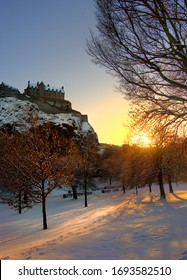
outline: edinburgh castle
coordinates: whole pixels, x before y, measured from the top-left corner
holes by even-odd
[[[83,115],[78,111],[72,109],[72,105],[70,101],[66,100],[65,99],[65,94],[64,87],[58,88],[52,87],[48,84],[49,85],[46,85],[42,82],[34,84],[29,81],[28,84],[27,88],[25,89],[23,93],[22,93],[17,89],[2,82],[0,85],[0,98],[7,97],[14,97],[23,100],[27,100],[38,105],[39,109],[40,110],[46,113],[55,114],[65,113],[69,113],[80,118],[81,118],[82,121],[88,121],[87,115]]]

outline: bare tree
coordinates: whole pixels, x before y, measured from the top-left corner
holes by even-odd
[[[145,152],[143,148],[136,146],[138,145],[134,145],[132,146],[128,146],[124,151],[124,160],[121,171],[121,179],[124,183],[127,189],[130,189],[135,188],[135,191],[137,195],[138,193],[138,189],[139,187],[143,187],[145,184],[145,178],[144,174],[145,166]]]
[[[8,190],[18,194],[21,192],[27,191],[32,197],[34,203],[41,203],[42,205],[43,229],[47,229],[47,224],[46,201],[47,197],[52,191],[55,188],[66,182],[66,177],[65,172],[67,161],[67,154],[68,144],[67,140],[62,137],[61,136],[57,128],[49,124],[48,125],[41,127],[40,126],[34,127],[28,132],[21,134],[15,134],[7,139],[6,152],[4,160],[5,166],[8,171],[5,182],[10,186]],[[14,200],[11,204],[15,207]]]
[[[174,172],[173,177],[178,179],[178,181],[185,181],[186,183],[187,177],[187,141],[186,137],[182,137],[178,139],[177,144],[177,145],[175,144],[174,152],[176,155],[175,169]]]
[[[12,150],[15,148],[9,143],[18,136],[13,137],[6,132],[1,131],[0,136],[0,177],[0,198],[2,203],[6,203],[14,209],[18,210],[19,214],[22,214],[22,209],[32,207],[33,201],[29,194],[30,187],[29,189],[27,180],[22,176],[21,172],[15,168],[15,161],[11,159]]]
[[[172,193],[174,192],[173,188],[172,183],[177,181],[180,180],[181,174],[181,170],[180,166],[183,164],[185,157],[184,158],[185,152],[185,151],[183,147],[184,140],[185,139],[174,136],[173,136],[167,144],[164,149],[163,168],[165,180],[168,182],[169,188],[169,192]]]
[[[2,167],[1,180],[2,184],[0,196],[1,200],[2,203],[6,203],[7,204],[11,207],[17,210],[19,214],[21,214],[23,209],[28,209],[32,207],[35,202],[32,195],[32,188],[29,184],[28,180],[23,176],[19,170],[16,170],[12,163],[9,160],[9,164],[7,161],[2,163]]]
[[[93,137],[94,136],[88,134],[83,136],[82,137],[77,143],[71,158],[71,165],[70,169],[72,173],[72,181],[74,186],[78,186],[84,190],[85,206],[86,208],[88,205],[87,192],[89,187],[92,186],[92,180],[98,169],[98,160],[99,156],[98,149],[98,144]]]
[[[87,50],[94,63],[104,66],[111,73],[118,78],[120,86],[119,87],[126,97],[136,103],[142,102],[147,104],[144,109],[149,116],[169,116],[168,122],[180,123],[187,121],[187,98],[186,100],[187,87],[187,0],[181,0],[95,0],[96,4],[97,30],[99,35],[95,36],[91,31],[91,38],[87,44]]]
[[[111,186],[112,180],[113,178],[118,179],[120,179],[120,175],[123,164],[123,159],[124,161],[123,154],[123,148],[118,146],[110,145],[108,145],[104,150],[104,151],[101,156],[100,170],[101,176],[108,179],[109,177],[109,182]]]

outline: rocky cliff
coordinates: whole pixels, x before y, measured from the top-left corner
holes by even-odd
[[[14,97],[5,97],[0,99],[0,129],[10,129],[19,132],[23,132],[31,128],[33,121],[37,122],[37,125],[41,125],[45,124],[49,122],[57,126],[62,128],[66,134],[68,134],[73,137],[79,137],[87,135],[92,135],[98,142],[97,134],[89,123],[88,121],[83,121],[81,117],[74,115],[70,113],[50,114],[45,113],[39,110],[39,108],[37,105],[26,100],[21,100]]]

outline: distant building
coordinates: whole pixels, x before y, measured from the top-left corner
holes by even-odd
[[[31,100],[32,102],[37,103],[37,104],[40,108],[40,103],[43,102],[48,103],[48,104],[56,107],[61,109],[62,110],[67,113],[71,111],[71,102],[66,100],[65,99],[65,94],[64,87],[58,88],[52,87],[48,84],[49,85],[46,85],[42,82],[37,82],[37,84],[30,83],[30,81],[29,80],[27,88],[24,91],[24,95],[28,96]]]

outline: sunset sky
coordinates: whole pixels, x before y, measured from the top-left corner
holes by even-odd
[[[126,130],[124,126],[127,120],[128,109],[128,105],[121,94],[115,90],[116,82],[114,78],[105,73],[105,69],[100,68],[92,63],[90,58],[86,52],[86,39],[89,39],[90,29],[95,30],[95,26],[96,22],[94,12],[94,0],[0,0],[0,32],[1,36],[0,55],[0,82],[4,82],[18,88],[22,92],[27,86],[28,80],[34,83],[41,81],[56,87],[64,86],[67,100],[71,101],[73,108],[84,114],[88,114],[89,121],[97,133],[101,143],[108,143],[122,145],[126,136]]]

